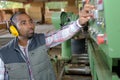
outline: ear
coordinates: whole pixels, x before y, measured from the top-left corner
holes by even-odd
[[[11,34],[16,37],[19,36],[18,30],[17,30],[15,26],[11,25],[9,29]]]

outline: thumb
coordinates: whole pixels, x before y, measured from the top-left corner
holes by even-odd
[[[85,3],[88,4],[89,4],[90,0],[86,0]]]

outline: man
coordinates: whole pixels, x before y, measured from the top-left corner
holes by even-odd
[[[83,27],[85,23],[86,24],[92,15],[93,14],[87,13],[94,8],[92,6],[88,4],[84,6],[84,9],[80,12],[80,16],[78,20],[66,26],[62,29],[51,35],[38,34],[34,33],[35,26],[34,25],[32,20],[29,15],[28,15],[25,13],[19,12],[14,15],[13,16],[11,20],[18,32],[18,34],[15,39],[14,39],[0,49],[0,80],[56,80],[55,74],[51,63],[49,57],[47,53],[47,49],[49,48],[57,45],[68,39],[69,39],[80,30],[82,29],[82,25]]]

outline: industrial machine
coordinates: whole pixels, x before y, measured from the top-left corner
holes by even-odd
[[[56,61],[58,61],[57,64],[61,66],[57,66],[59,67],[63,66],[62,67],[61,73],[59,79],[60,80],[64,73],[67,74],[90,74],[91,72],[92,80],[120,80],[120,47],[119,49],[120,43],[120,39],[118,35],[120,34],[120,23],[119,19],[120,19],[119,13],[120,15],[120,10],[117,8],[119,8],[120,0],[89,0],[91,4],[92,4],[97,8],[89,13],[93,13],[94,14],[93,19],[92,18],[89,22],[87,34],[87,37],[84,38],[82,44],[83,42],[85,46],[83,47],[87,47],[87,51],[81,51],[81,53],[84,53],[84,54],[71,54],[75,52],[72,52],[73,46],[77,48],[82,45],[81,44],[81,42],[78,47],[78,43],[74,45],[71,44],[71,41],[75,40],[73,37],[72,39],[65,41],[67,42],[62,43],[61,48],[61,59],[60,63],[57,59],[57,57],[55,57]],[[52,14],[52,22],[56,29],[61,29],[62,26],[65,25],[69,24],[70,22],[75,21],[78,17],[79,16],[71,12],[56,12]],[[1,35],[0,40],[0,46],[1,46],[7,43],[6,42],[2,42],[7,40],[7,42],[12,38],[3,38]],[[75,37],[82,34],[84,32],[80,32],[79,34],[75,36]],[[26,0],[13,0],[15,1],[25,1],[26,3]],[[31,1],[33,0],[29,0],[27,1]],[[36,1],[38,0],[34,0],[32,1]],[[11,1],[13,1],[12,0],[8,0]],[[43,1],[45,0],[40,0]],[[49,1],[51,0],[46,0]],[[67,0],[70,1],[72,0]],[[84,1],[86,0],[82,0]],[[81,50],[83,50],[82,48]],[[75,53],[77,53],[76,51]],[[85,53],[87,53],[86,55]],[[84,66],[83,64],[84,62]],[[82,63],[82,67],[81,65]]]
[[[120,23],[119,18],[120,11],[118,10],[120,2],[120,1],[104,0],[90,0],[90,3],[94,5],[97,8],[94,10],[90,12],[94,14],[93,20],[92,18],[89,22],[89,26],[87,41],[87,51],[89,58],[90,69],[91,69],[92,80],[120,80],[120,51],[119,47],[120,43],[119,44],[120,39],[118,35],[120,34]],[[67,59],[71,59],[72,56],[71,53],[70,52],[71,46],[66,46],[68,47],[64,46],[71,43],[68,41],[62,44],[63,49],[62,53],[66,53],[61,55],[63,56],[62,57]],[[72,17],[62,17],[62,16],[59,18],[63,20],[59,21],[58,22],[56,18],[56,20],[53,24],[57,27],[57,29],[61,27],[62,24],[61,23],[68,24],[66,23],[71,22],[72,19],[69,19]],[[78,18],[74,18],[73,21],[77,19]],[[60,23],[59,25],[56,25],[56,23]],[[62,14],[66,15],[68,14],[64,13]],[[59,15],[57,14],[56,14],[57,16]],[[69,53],[70,53],[70,54],[66,54]],[[59,14],[61,15],[61,13]],[[70,72],[70,69],[69,70]]]
[[[61,78],[64,77],[65,74],[70,75],[79,75],[80,77],[80,74],[89,75],[90,75],[90,70],[88,58],[88,54],[86,52],[86,42],[85,33],[81,31],[72,38],[66,41],[61,44],[61,58],[60,60],[62,67],[60,65],[59,68],[60,71],[60,66],[62,69],[60,73],[59,78],[58,80],[65,80]],[[63,28],[61,27],[68,24],[78,19],[78,15],[75,14],[71,12],[54,12],[52,15],[52,24],[55,26],[56,30],[59,29]],[[83,35],[85,37],[80,38],[79,35]],[[82,79],[80,78],[76,80]],[[72,79],[75,80],[77,79]]]
[[[116,8],[119,8],[120,1],[106,0],[91,0],[91,4],[93,4],[96,8],[97,9],[90,12],[94,13],[94,19],[91,19],[89,22],[89,32],[88,45],[88,51],[90,64],[91,72],[93,79],[94,80],[120,80],[120,48],[119,50],[120,42],[119,44],[120,39],[118,35],[120,34],[120,24],[119,20],[120,16],[119,17],[120,11]]]

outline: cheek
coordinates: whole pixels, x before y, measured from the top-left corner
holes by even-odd
[[[26,35],[27,29],[25,28],[19,28],[18,30],[20,34],[24,35],[25,33]]]

